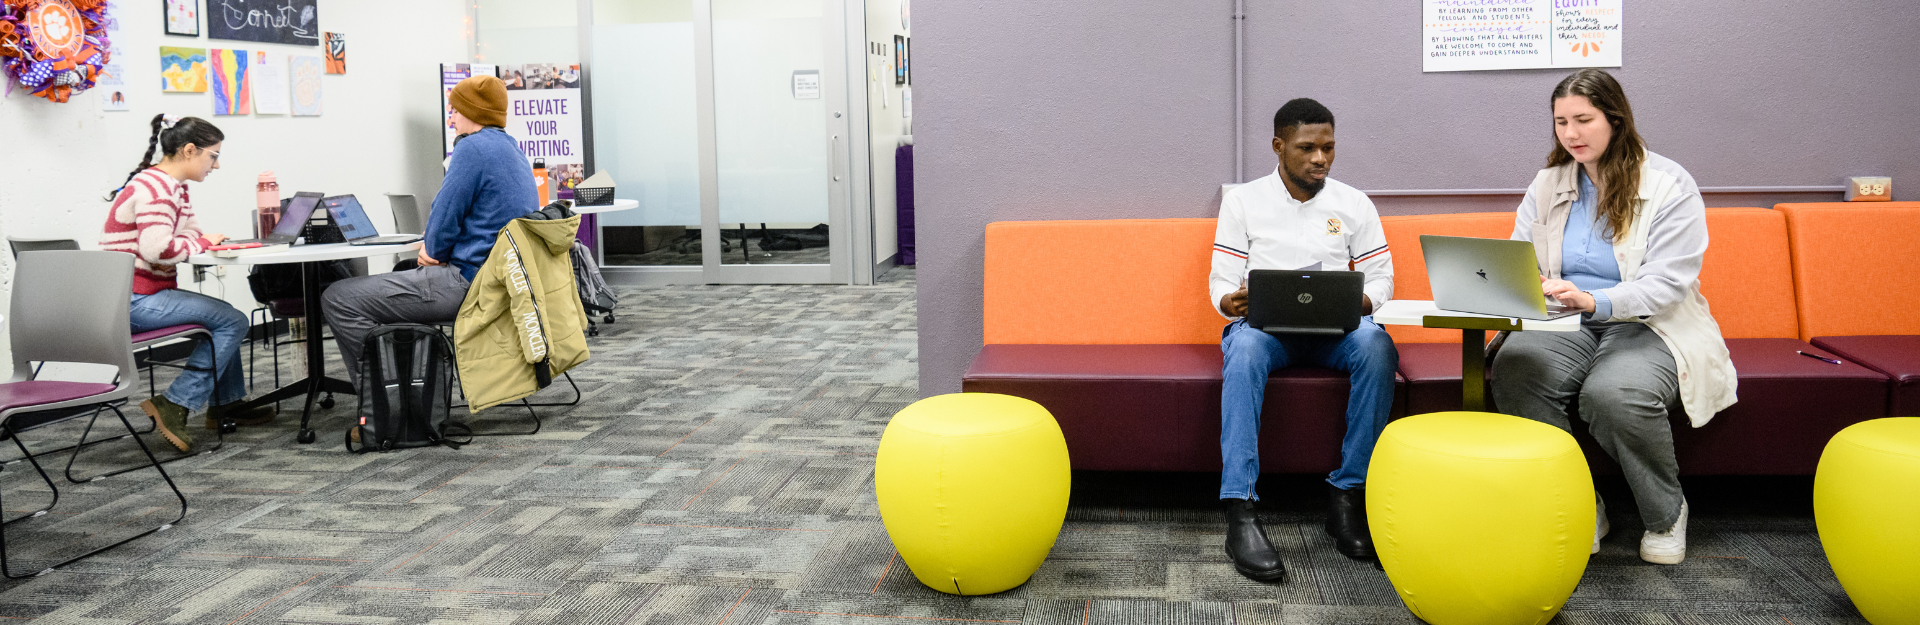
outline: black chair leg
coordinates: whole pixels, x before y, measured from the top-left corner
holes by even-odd
[[[105,473],[82,480],[74,477],[71,471],[80,452],[89,445],[116,440],[120,437],[90,442],[87,439],[101,411],[97,408],[90,418],[79,443],[71,447],[71,453],[63,475],[72,483],[84,483],[139,470],[141,466],[134,466]],[[156,461],[156,465],[173,462],[218,451],[224,447],[224,434],[231,430],[237,430],[231,419],[227,419],[216,426],[216,444],[210,448],[190,452],[162,461]],[[212,338],[210,334],[197,336],[193,340],[209,347],[211,365],[208,370],[217,377],[219,372],[217,351],[214,347]],[[184,370],[199,370],[184,364],[178,367]],[[151,383],[152,377],[150,368],[149,378]],[[157,419],[154,427],[158,428]],[[117,406],[114,411],[119,414]],[[126,420],[123,414],[120,419]],[[190,427],[184,423],[182,427]],[[129,425],[129,432],[133,431]]]
[[[29,453],[17,432],[13,430],[10,419],[4,425],[4,431],[23,452],[23,459],[28,461],[48,486],[52,494],[52,500],[44,508],[24,514],[18,517],[0,522],[0,526],[31,518],[45,515],[57,504],[59,497],[57,487],[41,466],[36,461],[33,454]],[[0,565],[4,565],[4,536],[0,534]]]
[[[108,406],[116,415],[136,443],[149,459],[149,465],[157,471],[173,492],[180,504],[179,514],[173,520],[113,543],[48,566],[32,573],[14,575],[8,565],[4,528],[0,524],[0,574],[12,580],[42,575],[67,565],[115,548],[151,534],[169,529],[184,519],[189,505],[184,494],[138,435],[131,423],[117,406]],[[46,475],[31,455],[27,457],[51,487],[53,483]],[[25,518],[43,515],[46,510],[42,510]],[[57,487],[54,494],[57,502]]]

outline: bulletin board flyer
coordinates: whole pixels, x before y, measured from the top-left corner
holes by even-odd
[[[1622,0],[1423,0],[1423,72],[1439,72],[1550,68],[1620,67],[1622,63]]]

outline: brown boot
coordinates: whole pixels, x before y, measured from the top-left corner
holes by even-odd
[[[155,429],[172,445],[180,451],[187,451],[192,447],[193,441],[185,426],[185,420],[188,415],[188,410],[172,402],[163,396],[155,396],[142,403],[140,407],[155,423]]]

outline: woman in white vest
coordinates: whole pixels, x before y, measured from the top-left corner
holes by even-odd
[[[1704,204],[1693,179],[1678,163],[1645,149],[1623,89],[1612,76],[1594,68],[1572,74],[1556,86],[1550,99],[1556,144],[1518,207],[1512,239],[1533,241],[1545,295],[1585,312],[1579,332],[1512,332],[1494,359],[1493,397],[1500,411],[1571,430],[1568,410],[1577,401],[1579,415],[1602,448],[1620,464],[1635,497],[1646,530],[1640,541],[1641,559],[1658,564],[1679,564],[1684,558],[1688,508],[1679,481],[1668,411],[1681,407],[1697,428],[1735,401],[1736,377],[1723,337],[1699,288],[1698,276],[1708,241]],[[1609,525],[1603,500],[1599,506],[1593,549],[1596,554]]]

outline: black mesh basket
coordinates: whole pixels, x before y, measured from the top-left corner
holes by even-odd
[[[583,187],[574,189],[575,203],[580,206],[607,206],[613,204],[615,193],[615,187],[595,187],[589,188]]]

